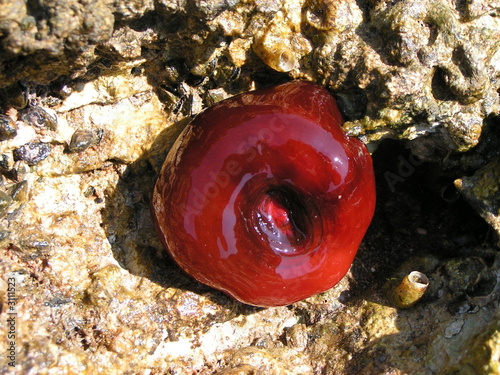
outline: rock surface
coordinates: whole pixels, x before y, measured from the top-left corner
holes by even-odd
[[[6,0],[0,9],[0,289],[0,340],[2,373],[93,374],[189,374],[498,374],[500,343],[499,166],[500,134],[499,101],[500,79],[500,3],[495,1],[409,0],[303,0],[281,1],[185,0],[89,1],[60,0],[23,2]],[[264,309],[246,306],[192,280],[178,269],[162,248],[152,224],[148,203],[154,182],[168,149],[192,116],[217,101],[244,91],[292,79],[312,79],[331,90],[343,107],[347,132],[362,139],[372,151],[377,178],[377,212],[349,275],[334,289],[287,307]],[[403,311],[390,303],[394,285],[413,269],[425,273],[431,282],[421,302]]]

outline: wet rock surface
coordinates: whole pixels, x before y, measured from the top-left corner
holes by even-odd
[[[0,340],[6,353],[13,344],[15,368],[9,356],[1,356],[0,367],[4,373],[20,373],[319,374],[498,374],[500,317],[499,176],[500,3],[492,1],[400,0],[332,1],[168,1],[93,2],[57,0],[50,2],[5,1],[0,10],[0,275]],[[377,211],[349,275],[334,289],[287,307],[263,309],[243,305],[187,277],[171,260],[157,238],[150,214],[150,197],[155,179],[170,146],[192,117],[211,104],[238,93],[294,79],[308,79],[324,85],[335,95],[344,110],[346,131],[364,141],[372,152],[377,179]],[[390,302],[395,284],[412,271],[422,271],[430,281],[426,293],[413,307],[402,310]]]

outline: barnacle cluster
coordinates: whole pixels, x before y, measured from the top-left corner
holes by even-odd
[[[7,93],[12,95],[11,100],[3,105],[10,111],[0,115],[0,198],[1,202],[0,217],[9,215],[15,218],[15,214],[28,199],[30,186],[28,174],[30,167],[37,164],[48,157],[51,151],[51,145],[42,140],[43,135],[57,129],[57,118],[52,111],[37,105],[30,105],[30,96],[28,86],[23,89],[11,90]],[[2,240],[6,240],[8,231],[4,228],[0,229],[3,234]]]

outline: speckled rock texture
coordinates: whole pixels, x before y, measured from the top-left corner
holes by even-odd
[[[4,0],[0,7],[0,372],[10,374],[500,374],[500,192],[500,2],[481,0],[286,0],[174,0],[92,1],[78,0],[22,1]],[[377,181],[377,208],[373,221],[349,274],[334,289],[289,306],[264,309],[244,305],[185,276],[162,248],[151,219],[150,198],[156,176],[172,143],[192,117],[213,103],[236,94],[294,79],[310,80],[326,86],[338,100],[346,119],[345,130],[365,142],[372,153]],[[394,289],[411,270],[425,273],[430,284],[422,299],[407,310],[393,306]]]

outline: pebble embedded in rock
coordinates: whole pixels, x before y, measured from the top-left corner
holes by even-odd
[[[15,122],[8,116],[4,115],[0,115],[0,141],[2,141],[14,138],[17,134],[17,128]]]
[[[38,142],[30,142],[14,150],[14,160],[21,160],[26,162],[29,166],[35,165],[48,157],[51,151],[51,147],[48,143]]]
[[[38,106],[34,106],[25,109],[20,112],[20,119],[25,122],[32,126],[39,128],[48,128],[52,130],[57,130],[57,117],[43,108]]]
[[[8,154],[1,154],[0,157],[0,170],[4,170],[5,171],[9,170],[12,166],[12,161]]]
[[[1,191],[0,192],[0,217],[2,217],[6,215],[9,207],[12,202],[12,197]]]
[[[76,130],[73,134],[70,142],[68,146],[69,153],[74,153],[81,152],[85,150],[91,146],[99,143],[102,137],[102,132],[97,131],[85,130]]]
[[[302,351],[307,347],[308,337],[307,328],[305,324],[295,324],[286,331],[286,342],[289,347]]]
[[[24,202],[27,200],[28,196],[29,188],[28,181],[24,180],[15,184],[12,189],[11,194],[12,199],[13,199],[20,202]]]
[[[28,102],[27,96],[25,91],[22,86],[18,82],[10,87],[5,89],[3,93],[7,103],[14,108],[19,109],[25,108],[27,106]]]

